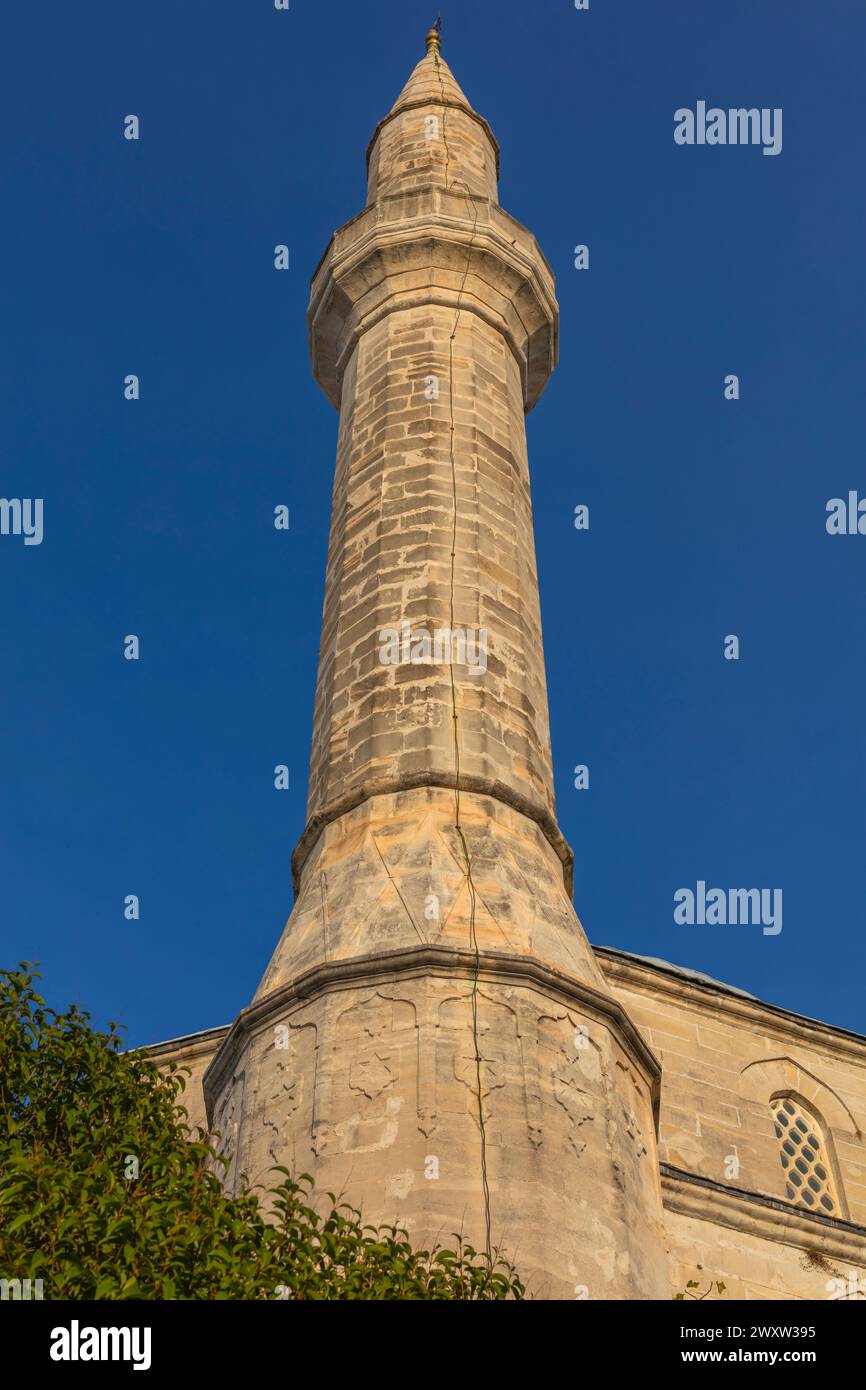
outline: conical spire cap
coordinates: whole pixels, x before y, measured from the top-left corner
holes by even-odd
[[[427,53],[417,64],[388,114],[378,123],[367,149],[367,163],[369,168],[371,155],[376,141],[384,127],[403,111],[426,106],[456,108],[466,113],[483,131],[490,143],[494,156],[496,175],[499,168],[499,146],[487,121],[474,109],[440,53],[440,28],[438,23],[427,34]]]
[[[419,61],[390,111],[392,116],[408,106],[433,102],[445,102],[463,107],[466,111],[474,113],[471,105],[436,46],[430,47],[424,58]]]

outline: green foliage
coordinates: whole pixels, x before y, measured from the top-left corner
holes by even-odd
[[[678,1292],[675,1296],[675,1301],[682,1301],[687,1299],[691,1299],[697,1301],[702,1301],[710,1295],[714,1286],[720,1298],[727,1287],[723,1282],[718,1281],[714,1284],[712,1281],[704,1292],[696,1294],[691,1291],[700,1288],[699,1281],[691,1280],[686,1283],[686,1288],[684,1292]]]
[[[221,1162],[213,1138],[200,1129],[191,1135],[179,1100],[185,1081],[179,1069],[161,1070],[143,1054],[124,1052],[115,1024],[107,1034],[91,1028],[89,1015],[72,1006],[62,1015],[48,1008],[33,986],[38,977],[26,965],[0,973],[0,1277],[42,1279],[45,1299],[325,1299],[492,1300],[523,1297],[524,1289],[511,1266],[497,1258],[490,1262],[457,1237],[455,1250],[414,1251],[401,1228],[362,1226],[360,1213],[328,1194],[330,1209],[321,1216],[308,1203],[312,1182],[306,1174],[296,1182],[284,1168],[274,1170],[283,1179],[263,1198],[271,1220],[252,1189],[232,1199],[223,1194],[218,1176]]]

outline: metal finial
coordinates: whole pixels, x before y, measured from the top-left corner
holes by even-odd
[[[434,25],[427,34],[426,39],[426,54],[435,53],[441,52],[441,32],[442,22],[441,17],[438,17]]]

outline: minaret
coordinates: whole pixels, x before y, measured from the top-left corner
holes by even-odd
[[[553,275],[532,234],[498,206],[498,146],[486,121],[473,110],[442,57],[438,28],[427,36],[427,51],[369,144],[367,206],[335,233],[313,278],[308,318],[313,375],[340,413],[306,823],[292,861],[296,904],[254,1000],[235,1023],[204,1079],[209,1113],[232,1156],[228,1178],[267,1182],[272,1164],[312,1174],[320,1191],[342,1192],[370,1221],[404,1224],[416,1245],[448,1241],[457,1229],[477,1248],[503,1247],[537,1296],[668,1298],[655,1136],[659,1065],[604,981],[571,903],[571,853],[556,822],[524,415],[539,398],[557,360],[558,314]]]

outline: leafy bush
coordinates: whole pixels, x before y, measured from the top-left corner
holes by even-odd
[[[308,1203],[313,1182],[304,1174],[296,1182],[286,1169],[266,1198],[269,1221],[253,1189],[231,1199],[222,1192],[215,1139],[200,1129],[191,1135],[179,1099],[186,1080],[175,1065],[163,1070],[141,1053],[123,1052],[121,1036],[113,1023],[107,1033],[92,1029],[89,1015],[73,1006],[61,1014],[49,1008],[33,986],[39,978],[25,962],[17,970],[0,971],[0,1278],[42,1279],[45,1297],[53,1299],[329,1299],[494,1300],[523,1297],[524,1290],[512,1267],[497,1257],[490,1261],[457,1238],[455,1250],[414,1251],[403,1229],[363,1226],[360,1213],[328,1194],[330,1210],[322,1217]]]

